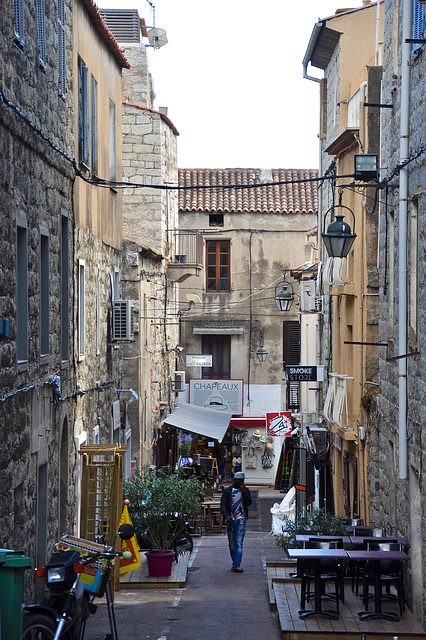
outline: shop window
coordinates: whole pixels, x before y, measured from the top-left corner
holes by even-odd
[[[206,243],[206,288],[207,292],[226,292],[230,291],[230,240],[208,240]]]

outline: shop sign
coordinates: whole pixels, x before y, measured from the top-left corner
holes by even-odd
[[[186,355],[186,366],[189,367],[195,366],[208,367],[212,367],[212,355],[198,354],[200,355]]]
[[[226,411],[236,415],[242,415],[243,411],[243,387],[244,381],[240,379],[190,379],[189,386],[189,403],[221,411]]]
[[[291,412],[276,412],[272,413],[266,413],[267,436],[283,436],[287,437],[291,436],[292,431],[293,427],[292,428]]]
[[[290,366],[286,365],[284,368],[286,374],[289,382],[307,382],[324,381],[324,366]]]

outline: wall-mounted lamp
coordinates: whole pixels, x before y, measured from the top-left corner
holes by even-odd
[[[268,352],[262,343],[258,348],[256,351],[256,357],[258,358],[259,362],[265,362],[268,356]]]
[[[256,350],[257,351],[251,350],[251,353],[255,355],[259,362],[265,362],[268,356],[268,352],[264,345],[264,336],[263,329],[257,328],[251,328],[251,333],[255,332],[259,332],[260,336],[259,340],[260,344]],[[251,345],[251,338],[250,343]]]
[[[377,154],[354,154],[354,166],[355,170],[354,177],[358,180],[366,182],[373,180],[378,181],[378,158]]]
[[[279,311],[289,311],[292,305],[294,298],[294,293],[292,285],[284,280],[276,285],[275,290],[275,294],[274,299],[276,303],[277,307]],[[277,289],[281,286],[280,290]]]
[[[356,237],[355,230],[355,216],[350,208],[341,204],[342,196],[342,192],[340,191],[338,205],[333,205],[326,213],[324,217],[324,227],[328,215],[332,213],[335,209],[345,209],[351,213],[353,220],[353,231],[352,233],[350,225],[343,221],[344,215],[335,215],[335,220],[329,224],[326,232],[321,233],[325,246],[330,257],[336,257],[343,258],[347,256]]]
[[[122,389],[114,388],[114,392],[118,393],[125,392],[130,393],[131,396],[136,400],[140,399],[139,398],[137,393],[132,389]]]

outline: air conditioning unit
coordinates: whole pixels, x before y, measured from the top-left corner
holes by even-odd
[[[175,371],[174,376],[173,386],[173,390],[176,392],[184,392],[185,390],[185,372],[183,371]]]
[[[300,280],[300,312],[316,312],[316,280]]]
[[[130,342],[134,340],[133,321],[133,305],[131,300],[113,300],[113,342]]]

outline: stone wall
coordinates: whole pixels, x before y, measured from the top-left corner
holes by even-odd
[[[0,414],[3,444],[0,455],[0,538],[2,547],[23,549],[35,562],[43,562],[58,536],[60,511],[63,523],[73,522],[73,508],[64,502],[60,510],[59,460],[62,442],[62,424],[73,420],[73,404],[60,407],[54,404],[55,395],[49,381],[49,375],[60,374],[62,389],[72,387],[73,372],[61,358],[60,294],[61,280],[60,246],[62,215],[71,220],[72,165],[65,155],[72,156],[72,126],[69,115],[72,102],[70,73],[67,74],[65,96],[58,95],[57,9],[55,4],[46,3],[46,66],[43,70],[39,64],[35,3],[24,3],[24,44],[20,47],[13,39],[13,3],[7,3],[0,14],[0,39],[8,45],[0,47],[0,86],[4,96],[0,106],[0,144],[3,167],[0,177],[0,213],[2,220],[2,232],[0,242],[0,267],[2,286],[0,297],[0,318],[10,318],[10,339],[0,340]],[[16,347],[16,321],[17,309],[16,280],[17,264],[16,249],[17,219],[26,226],[28,255],[28,360],[18,365]],[[49,250],[49,355],[40,356],[40,335],[43,328],[40,323],[40,231],[48,235]],[[71,59],[70,2],[66,1],[66,62],[69,70]],[[70,433],[66,431],[66,448],[71,447]],[[28,573],[28,595],[33,587]],[[69,274],[72,295],[71,270]]]
[[[422,426],[426,417],[425,372],[423,358],[407,357],[407,443],[408,467],[406,479],[399,479],[398,389],[398,361],[388,359],[400,353],[398,343],[398,307],[399,181],[397,172],[389,183],[386,202],[380,206],[380,342],[388,342],[389,347],[381,350],[379,412],[372,425],[369,437],[374,451],[369,468],[369,482],[371,490],[371,513],[374,523],[382,523],[388,516],[397,531],[409,540],[411,561],[407,571],[407,590],[410,607],[420,621],[426,622],[426,580],[424,572],[426,535],[425,482],[422,470],[425,461],[426,439]],[[425,302],[426,271],[424,267],[425,239],[425,206],[426,158],[424,153],[408,164],[408,265],[407,284],[408,304],[408,350],[425,350],[426,323],[422,312]],[[391,175],[399,162],[401,83],[400,59],[402,32],[401,16],[402,4],[391,0],[386,3],[382,103],[393,105],[393,109],[384,109],[382,117],[381,179]],[[424,112],[425,108],[424,85],[426,62],[423,51],[413,58],[410,68],[410,118],[409,155],[415,155],[425,142]],[[416,303],[418,311],[416,332],[410,325],[411,311]],[[416,225],[410,223],[417,217]]]

